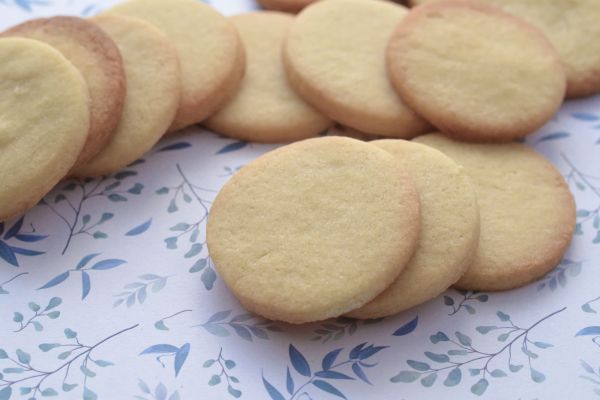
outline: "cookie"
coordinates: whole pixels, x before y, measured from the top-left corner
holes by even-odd
[[[64,177],[75,162],[86,141],[90,124],[90,99],[86,84],[81,74],[59,51],[44,43],[26,38],[0,38],[0,154],[0,170],[4,172],[0,185],[0,221],[5,221],[22,213],[32,207]]]
[[[541,30],[548,38],[560,55],[567,77],[567,97],[578,97],[591,95],[600,91],[600,23],[600,2],[593,0],[575,0],[567,1],[545,0],[478,0],[483,2],[497,6],[508,12],[521,18]],[[412,0],[413,5],[421,4],[433,1],[417,0]]]
[[[476,252],[479,240],[479,212],[476,195],[471,181],[457,164],[439,151],[419,143],[390,139],[374,141],[370,143],[392,154],[410,174],[420,195],[421,213],[421,234],[415,253],[405,269],[391,286],[373,300],[362,307],[347,314],[351,317],[364,319],[385,317],[418,305],[439,295],[458,280],[472,263]]]
[[[14,27],[5,32],[0,36],[14,36],[25,37],[45,42],[58,50],[80,71],[88,86],[91,101],[90,106],[90,129],[86,143],[79,156],[76,165],[84,164],[101,151],[110,139],[120,119],[124,104],[126,85],[122,59],[117,47],[107,34],[95,25],[83,19],[75,17],[55,17],[28,21]]]
[[[505,141],[532,133],[546,123],[560,107],[565,94],[566,80],[559,56],[543,34],[521,20],[493,7],[473,2],[455,1],[428,4],[414,8],[393,33],[387,52],[387,61],[392,82],[407,103],[447,135],[463,140],[480,141]]]
[[[223,108],[205,122],[206,127],[223,134],[244,140],[259,142],[289,142],[312,137],[325,130],[332,124],[330,120],[319,113],[298,96],[288,83],[281,59],[281,49],[286,31],[294,20],[293,15],[277,12],[253,12],[235,16],[230,19],[237,29],[244,43],[247,61],[246,72],[239,90]]]
[[[284,46],[284,63],[292,86],[315,108],[335,121],[366,133],[391,137],[409,138],[428,131],[428,124],[407,107],[393,89],[387,77],[384,53],[390,36],[396,26],[406,14],[405,7],[382,0],[328,0],[314,3],[302,11],[290,27]]]
[[[543,276],[558,264],[568,247],[575,227],[575,203],[566,183],[561,175],[550,162],[525,145],[516,143],[498,144],[477,144],[456,142],[437,134],[421,136],[414,140],[440,150],[462,166],[473,182],[477,194],[480,211],[480,241],[474,262],[456,286],[463,289],[483,291],[502,290],[519,287]]]
[[[374,146],[353,139],[337,137],[323,137],[298,142],[275,150],[253,161],[237,173],[222,189],[213,203],[207,226],[207,241],[209,252],[226,284],[248,310],[270,319],[296,323],[315,321],[337,316],[363,305],[385,289],[400,273],[415,249],[420,227],[418,195],[410,177],[390,154]]]
[[[182,96],[178,111],[170,130],[174,131],[202,121],[215,112],[233,96],[244,74],[245,60],[244,50],[235,28],[227,19],[208,5],[196,0],[130,0],[107,11],[109,13],[115,13],[143,19],[157,27],[172,40],[178,52],[181,67],[182,81]]]
[[[264,8],[269,10],[273,10],[291,13],[296,13],[300,11],[305,7],[310,4],[317,0],[257,0],[260,5]]]
[[[123,168],[139,158],[159,140],[169,127],[177,111],[180,97],[181,75],[176,50],[166,36],[153,26],[139,19],[117,15],[104,15],[90,19],[111,36],[120,49],[123,58],[127,81],[127,92],[123,114],[116,131],[105,149],[89,162],[74,169],[73,174],[80,177],[106,175]]]

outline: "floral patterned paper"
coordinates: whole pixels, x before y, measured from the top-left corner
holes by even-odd
[[[0,225],[0,400],[56,397],[62,399],[265,399],[269,400],[390,399],[591,399],[600,396],[600,96],[566,103],[554,119],[525,142],[552,160],[567,179],[576,198],[578,224],[572,246],[561,264],[544,278],[524,288],[499,294],[451,291],[425,304],[391,318],[363,322],[344,318],[298,327],[272,322],[247,313],[225,287],[206,251],[205,225],[211,203],[220,187],[244,164],[277,146],[245,143],[194,128],[165,139],[134,165],[108,178],[83,182],[64,181],[26,216]],[[0,0],[0,29],[34,17],[63,14],[91,15],[118,1],[54,0]],[[212,0],[213,5],[228,15],[257,8],[250,0]]]

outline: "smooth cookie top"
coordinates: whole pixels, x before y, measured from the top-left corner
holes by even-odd
[[[327,0],[317,2],[307,7],[299,14],[290,28],[284,47],[284,60],[289,79],[296,90],[314,107],[337,122],[366,133],[405,138],[412,137],[427,131],[429,125],[405,105],[391,85],[387,75],[385,61],[385,48],[394,29],[406,14],[406,7],[381,0]]]
[[[245,46],[247,63],[246,72],[238,92],[223,108],[205,122],[207,127],[218,132],[243,140],[259,142],[290,142],[315,136],[329,127],[333,123],[317,111],[296,94],[287,80],[281,58],[282,45],[286,32],[295,18],[289,14],[263,11],[237,15],[230,19],[238,30]]]
[[[419,233],[419,199],[412,180],[391,155],[376,147],[353,139],[337,137],[323,137],[294,143],[266,154],[247,165],[224,186],[213,204],[207,225],[207,242],[211,256],[225,282],[246,308],[269,319],[298,323],[321,320],[340,315],[363,305],[385,289],[403,269],[414,251]]]
[[[181,75],[176,50],[166,36],[156,28],[143,20],[119,15],[101,15],[91,19],[108,33],[118,45],[122,54],[127,78],[127,93],[122,118],[111,140],[101,153],[85,164],[74,169],[73,174],[80,177],[105,175],[118,171],[136,160],[153,147],[167,130],[172,122],[179,104],[181,86]]]
[[[438,150],[422,144],[401,140],[392,140],[388,139],[369,142],[393,155],[409,173],[419,192],[421,208],[421,234],[415,253],[405,269],[391,286],[373,300],[362,307],[346,315],[356,318],[379,318],[391,315],[420,304],[437,296],[457,281],[472,263],[479,241],[479,210],[474,188],[471,181],[457,164]]]
[[[245,66],[244,51],[236,30],[228,20],[210,6],[196,0],[131,0],[109,9],[107,13],[117,13],[143,19],[156,26],[172,40],[178,52],[182,76],[182,98],[177,115],[170,130],[176,130],[202,121],[223,105],[234,93],[242,78]]]
[[[86,84],[79,71],[57,50],[39,41],[22,38],[0,38],[0,170],[5,172],[0,183],[0,222],[13,217],[32,207],[64,177],[75,162],[87,138],[89,127],[89,96]]]
[[[474,263],[456,285],[463,289],[483,291],[512,289],[526,284],[544,275],[558,264],[570,243],[575,225],[575,203],[567,185],[562,176],[549,161],[528,147],[519,143],[500,144],[478,144],[455,142],[439,134],[430,134],[414,140],[431,146],[443,152],[464,168],[474,183],[480,209],[480,241]]]
[[[505,141],[532,133],[548,121],[560,106],[565,94],[566,80],[559,56],[541,32],[520,20],[496,8],[473,2],[455,1],[428,4],[414,8],[394,32],[387,51],[387,61],[392,82],[408,104],[446,134],[463,140],[482,141]]]
[[[120,120],[124,104],[126,89],[125,75],[122,59],[117,46],[105,32],[95,25],[81,18],[60,16],[51,18],[31,20],[13,27],[1,35],[25,37],[45,42],[61,52],[79,71],[85,80],[88,87],[91,101],[90,106],[90,129],[86,143],[78,158],[77,165],[84,164],[101,151],[111,138]]]

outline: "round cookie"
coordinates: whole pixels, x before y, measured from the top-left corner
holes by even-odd
[[[392,156],[379,148],[353,139],[337,137],[322,137],[294,143],[271,152],[255,160],[242,169],[223,187],[212,206],[207,228],[207,242],[210,254],[225,282],[247,309],[270,319],[296,323],[315,321],[337,316],[363,305],[385,289],[400,273],[410,258],[417,243],[420,223],[418,195],[411,179]]]
[[[558,55],[551,45],[539,31],[520,20],[496,8],[473,2],[456,1],[428,4],[414,8],[394,32],[387,51],[388,65],[392,82],[407,103],[446,134],[463,140],[484,141],[505,141],[532,133],[546,123],[561,105],[565,94],[566,78]]]
[[[553,45],[560,55],[567,77],[567,97],[578,97],[590,95],[600,91],[600,23],[600,2],[596,0],[572,0],[568,1],[546,0],[478,0],[500,7],[505,11],[520,17],[542,31]],[[434,0],[412,0],[412,5],[423,4]]]
[[[370,143],[392,154],[410,174],[420,195],[421,213],[421,234],[415,253],[405,269],[391,286],[366,305],[346,315],[355,318],[379,318],[395,314],[438,296],[459,279],[471,264],[475,255],[479,240],[479,212],[476,195],[470,180],[458,165],[439,151],[419,143],[391,139],[374,141]]]
[[[245,62],[244,50],[235,28],[227,19],[208,5],[196,0],[131,0],[118,5],[107,11],[109,13],[117,13],[143,19],[159,28],[172,41],[178,52],[181,68],[182,86],[181,102],[176,116],[170,130],[174,131],[202,121],[219,109],[235,92],[244,74]]]
[[[118,46],[123,57],[127,81],[127,93],[122,118],[111,140],[101,153],[85,164],[74,169],[73,174],[81,177],[106,175],[125,167],[140,157],[154,145],[165,133],[172,121],[179,105],[181,77],[176,51],[164,34],[151,25],[139,19],[117,15],[104,15],[90,19],[110,35]]]
[[[90,98],[90,129],[86,143],[79,156],[76,165],[80,165],[88,161],[102,150],[109,141],[119,122],[123,108],[126,88],[125,75],[121,56],[117,47],[107,34],[95,25],[83,19],[76,17],[53,17],[44,19],[35,19],[13,27],[2,34],[2,36],[16,36],[29,38],[45,42],[60,51],[80,72],[85,80],[89,90]]]
[[[317,0],[258,0],[258,3],[264,8],[269,10],[273,10],[286,12],[291,13],[296,13],[302,10],[303,8],[316,1]]]
[[[480,241],[474,262],[456,286],[464,289],[481,291],[504,290],[519,287],[541,277],[556,266],[560,261],[570,243],[575,224],[575,202],[562,176],[551,163],[528,147],[519,143],[495,144],[477,144],[456,142],[436,133],[414,139],[419,142],[433,147],[443,152],[464,168],[474,184],[480,209]]]
[[[253,12],[235,16],[230,19],[238,30],[245,46],[247,62],[245,75],[238,92],[223,108],[204,122],[207,127],[222,134],[248,141],[263,142],[288,142],[312,137],[325,130],[332,124],[330,120],[319,113],[298,96],[288,83],[281,58],[281,49],[286,31],[295,18],[288,14],[277,12]]]
[[[0,149],[0,170],[4,172],[0,185],[0,221],[5,221],[31,208],[64,177],[75,162],[87,138],[89,127],[89,94],[86,84],[79,71],[57,50],[41,42],[24,38],[0,38]]]
[[[300,13],[290,28],[284,46],[284,61],[290,82],[301,95],[318,110],[337,122],[366,133],[391,137],[413,137],[428,130],[428,124],[405,105],[391,85],[387,77],[384,53],[390,36],[396,26],[406,14],[406,7],[381,0],[328,0],[314,3]]]

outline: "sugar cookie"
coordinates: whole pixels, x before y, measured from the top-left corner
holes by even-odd
[[[316,1],[317,0],[257,0],[260,5],[264,8],[269,10],[273,10],[286,12],[291,13],[296,13],[303,9],[303,8]]]
[[[171,124],[179,103],[181,78],[176,51],[164,34],[151,25],[139,19],[117,15],[103,15],[91,19],[111,36],[118,46],[123,57],[127,81],[127,93],[122,118],[114,135],[104,150],[89,162],[76,168],[73,172],[75,176],[97,176],[109,174],[123,168],[140,157],[159,140]]]
[[[118,49],[109,36],[95,25],[83,19],[75,17],[55,17],[28,21],[13,27],[1,35],[25,37],[45,42],[58,50],[80,71],[88,86],[91,101],[90,106],[90,129],[86,143],[79,156],[76,165],[80,165],[88,161],[102,150],[108,142],[116,128],[122,113],[125,96],[126,85],[122,59]]]
[[[181,67],[182,83],[182,96],[177,115],[170,130],[173,131],[202,121],[220,108],[236,91],[244,73],[245,61],[243,47],[235,29],[229,21],[210,6],[196,0],[131,0],[111,8],[107,13],[117,13],[143,19],[159,28],[172,40],[178,52]]]
[[[405,7],[382,0],[328,0],[316,2],[302,11],[290,28],[284,47],[284,61],[290,82],[301,95],[318,110],[338,122],[366,133],[403,138],[412,137],[425,132],[429,125],[405,105],[392,87],[387,77],[384,54],[390,35],[406,13]]]
[[[600,91],[600,23],[600,2],[596,0],[571,0],[567,1],[547,0],[478,0],[497,6],[510,13],[520,17],[542,31],[554,46],[560,55],[567,75],[567,97],[578,97],[590,95]],[[417,0],[412,0],[413,5],[433,1]]]
[[[399,274],[413,253],[418,237],[420,223],[418,194],[410,178],[391,155],[376,147],[353,139],[337,137],[322,137],[294,143],[271,152],[248,164],[225,185],[215,200],[208,220],[207,239],[210,254],[225,282],[247,309],[270,319],[301,323],[334,317],[363,305],[385,289]]]
[[[391,286],[373,300],[362,307],[346,315],[356,318],[378,318],[392,315],[436,297],[457,281],[464,273],[473,261],[479,241],[479,212],[476,195],[470,180],[459,166],[449,158],[437,150],[419,143],[388,139],[375,141],[370,143],[392,154],[410,174],[420,195],[421,213],[421,234],[415,253],[405,269]]]
[[[330,120],[319,113],[298,96],[288,83],[281,59],[281,49],[286,31],[294,19],[291,15],[278,12],[253,12],[232,17],[231,20],[238,30],[245,46],[247,62],[246,71],[239,90],[223,108],[205,122],[207,127],[220,133],[248,141],[263,142],[288,142],[312,137],[325,130],[332,124]]]
[[[558,54],[539,31],[518,19],[494,7],[472,2],[455,1],[429,4],[414,8],[394,32],[387,51],[388,65],[392,81],[407,103],[446,134],[460,139],[480,141],[504,141],[532,133],[549,120],[560,106],[565,95],[566,79]]]
[[[558,264],[570,243],[575,224],[575,203],[566,183],[558,171],[544,158],[525,145],[516,143],[500,144],[474,144],[455,142],[438,134],[430,134],[414,140],[429,145],[443,152],[464,168],[472,180],[478,197],[481,225],[480,241],[474,263],[456,285],[461,288],[482,291],[510,289],[524,285],[542,276]]]
[[[0,222],[9,219],[25,211],[33,206],[64,177],[75,162],[87,138],[89,127],[89,96],[87,86],[79,71],[57,50],[42,42],[23,38],[0,38],[0,170],[4,172],[0,185]]]

